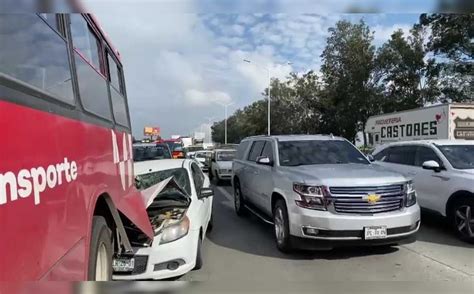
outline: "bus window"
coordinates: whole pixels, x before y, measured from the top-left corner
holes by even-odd
[[[112,100],[112,104],[114,117],[116,122],[121,125],[127,127],[129,127],[129,122],[127,112],[126,103],[125,98],[112,87],[110,87],[110,91]]]
[[[59,22],[58,15],[51,13],[40,13],[39,15],[55,30],[59,32],[64,36],[62,32],[62,29]]]
[[[71,24],[71,32],[74,46],[82,56],[83,56],[93,65],[95,69],[103,74],[103,71],[101,70],[99,52],[99,42],[97,38],[81,14],[70,14]]]
[[[7,76],[26,83],[31,87],[35,87],[45,92],[58,100],[74,105],[74,97],[71,80],[71,75],[68,58],[67,47],[65,40],[48,26],[38,15],[32,14],[2,14],[0,17],[0,43],[2,48],[0,51],[0,74],[6,74]]]
[[[88,111],[101,117],[106,119],[111,120],[111,112],[106,82],[103,77],[96,72],[81,56],[75,53],[75,59],[80,96],[83,107]]]
[[[113,58],[110,56],[109,52],[107,52],[107,56],[109,68],[109,79],[111,83],[118,91],[122,93],[123,92],[122,89],[120,81],[121,81],[120,76],[120,70],[117,65]]]

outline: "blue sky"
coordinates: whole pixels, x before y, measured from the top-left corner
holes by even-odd
[[[161,9],[152,1],[144,1],[137,5],[105,5],[91,1],[88,6],[91,12],[96,14],[101,24],[121,54],[126,76],[126,82],[133,130],[136,137],[141,137],[144,125],[161,127],[163,136],[168,137],[174,134],[186,135],[202,129],[206,132],[209,127],[206,122],[210,118],[217,121],[224,118],[224,108],[218,103],[235,103],[228,109],[232,112],[260,98],[260,94],[268,83],[267,68],[273,77],[284,78],[291,72],[317,71],[321,63],[320,56],[325,45],[328,29],[341,19],[357,21],[362,17],[375,33],[374,44],[379,46],[388,39],[393,31],[400,28],[407,32],[418,19],[420,13],[350,14],[326,13],[322,14],[278,13],[203,13],[204,1],[198,6],[177,5],[168,13],[156,13]],[[216,12],[224,11],[225,5],[217,7]],[[245,63],[242,59],[250,59],[253,64]]]

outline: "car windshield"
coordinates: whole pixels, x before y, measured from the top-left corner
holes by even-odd
[[[149,145],[139,145],[137,146],[133,146],[133,155],[134,161],[141,161],[161,159],[170,159],[171,157],[169,150],[166,145],[155,145],[157,146]]]
[[[189,178],[186,168],[176,168],[174,169],[170,169],[153,172],[136,176],[135,180],[136,186],[138,190],[143,190],[155,185],[164,180],[170,177],[174,177],[174,179],[179,186],[189,195],[191,194],[191,190]]]
[[[182,145],[181,144],[176,142],[169,141],[164,143],[168,145],[170,150],[173,151],[174,151],[178,148],[182,148]]]
[[[349,143],[345,141],[325,140],[304,140],[300,141],[289,141],[279,142],[279,160],[281,166],[294,166],[320,164],[345,164],[350,163],[365,164],[369,164],[368,160],[354,147]]]
[[[196,154],[196,158],[208,158],[210,154],[210,153],[203,152],[199,152],[197,153]]]
[[[192,147],[186,147],[186,151],[189,152],[193,152],[201,150],[203,150],[203,147],[198,146],[194,146]]]
[[[474,145],[448,145],[440,146],[438,145],[439,150],[441,151],[455,169],[474,169]]]
[[[216,156],[216,160],[219,161],[232,161],[235,157],[235,151],[221,151],[223,152],[218,152]]]

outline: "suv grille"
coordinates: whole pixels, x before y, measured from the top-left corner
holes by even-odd
[[[335,211],[341,213],[366,213],[370,214],[388,212],[398,210],[403,206],[404,193],[403,189],[403,185],[390,185],[388,186],[360,187],[331,187],[330,191],[333,197]],[[369,203],[366,197],[370,194],[376,194],[382,197],[377,202],[373,203]]]

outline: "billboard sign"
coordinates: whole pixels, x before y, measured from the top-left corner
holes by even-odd
[[[160,128],[158,127],[145,127],[144,130],[144,135],[147,136],[156,136],[160,135]]]

